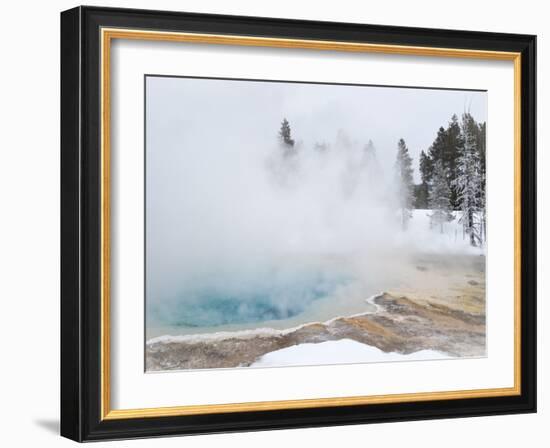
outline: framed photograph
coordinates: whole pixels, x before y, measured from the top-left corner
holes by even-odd
[[[536,412],[536,321],[535,36],[89,7],[79,7],[61,13],[61,320],[61,434],[76,441]]]

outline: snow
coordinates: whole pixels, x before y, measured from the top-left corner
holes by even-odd
[[[394,241],[396,248],[414,248],[420,252],[426,252],[448,254],[463,254],[480,255],[485,253],[485,247],[474,247],[470,245],[469,237],[464,235],[462,224],[459,222],[462,215],[462,211],[454,211],[450,213],[454,216],[453,220],[443,225],[443,232],[441,232],[438,224],[437,228],[431,228],[430,223],[430,216],[434,210],[426,209],[416,209],[412,211],[412,216],[408,223],[406,231],[396,234]]]
[[[328,341],[316,344],[308,343],[300,344],[271,352],[264,355],[251,365],[251,367],[264,367],[304,365],[319,365],[374,362],[449,359],[451,355],[432,350],[423,350],[405,355],[394,352],[385,352],[375,347],[360,343],[350,339],[342,339],[335,341]]]

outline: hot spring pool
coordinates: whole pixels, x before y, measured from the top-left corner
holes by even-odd
[[[147,339],[163,335],[177,335],[246,330],[256,328],[289,328],[310,322],[323,321],[339,316],[371,311],[374,307],[365,300],[381,291],[375,284],[368,284],[349,273],[328,273],[322,270],[315,270],[304,272],[303,270],[292,275],[256,275],[250,278],[240,278],[240,282],[235,282],[234,277],[229,281],[223,282],[223,275],[214,282],[203,282],[184,289],[173,297],[147,301],[146,332]]]

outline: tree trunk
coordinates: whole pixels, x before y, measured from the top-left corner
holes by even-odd
[[[473,212],[470,210],[468,213],[468,225],[470,236],[470,240],[471,246],[476,246],[476,244],[474,232],[474,225]]]

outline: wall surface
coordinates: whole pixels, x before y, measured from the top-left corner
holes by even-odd
[[[3,306],[0,315],[2,393],[0,409],[2,428],[0,435],[4,446],[68,446],[73,443],[58,436],[59,390],[59,99],[59,11],[78,5],[74,2],[57,0],[48,2],[26,1],[5,3],[2,8],[0,92],[1,143],[0,148],[0,198],[3,212],[0,221],[0,296]],[[543,125],[550,120],[550,100],[544,80],[548,77],[550,27],[545,2],[532,0],[480,2],[475,0],[447,1],[365,1],[341,0],[337,2],[282,0],[262,2],[250,0],[203,0],[111,1],[87,2],[98,5],[291,18],[357,22],[379,24],[538,34],[538,66],[539,230],[548,222],[550,206],[543,196],[550,186],[548,159],[542,148],[547,132]],[[535,415],[492,417],[239,434],[118,442],[117,446],[198,447],[298,446],[303,443],[312,446],[366,446],[479,447],[547,446],[550,436],[550,397],[545,379],[548,357],[541,357],[549,341],[549,333],[540,323],[550,318],[544,303],[550,271],[544,259],[550,248],[548,232],[539,231],[539,413]]]

